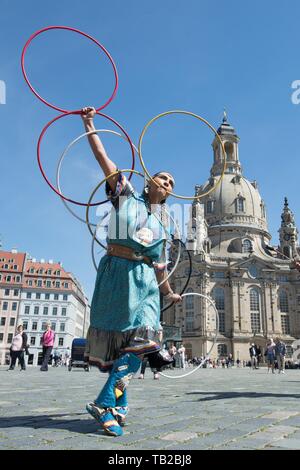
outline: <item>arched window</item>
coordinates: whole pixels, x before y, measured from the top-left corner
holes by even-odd
[[[282,333],[288,335],[290,334],[290,324],[289,315],[281,315],[281,323]]]
[[[228,142],[226,142],[225,145],[225,150],[227,158],[227,160],[233,160],[234,158],[234,148],[232,143]]]
[[[284,290],[280,290],[279,295],[279,308],[282,313],[289,313],[288,296],[286,291]]]
[[[248,253],[252,251],[252,244],[250,240],[248,239],[244,239],[242,243],[242,252],[244,253]]]
[[[186,296],[185,299],[185,309],[188,310],[193,310],[194,308],[194,296]],[[193,292],[193,291],[190,287],[186,292],[188,293]]]
[[[225,323],[225,296],[224,289],[220,288],[221,287],[217,287],[213,289],[213,291],[212,296],[215,301],[216,307],[218,311],[219,319],[219,332],[221,333],[225,333],[226,328]]]
[[[212,214],[214,211],[214,207],[215,201],[213,200],[208,200],[206,206],[206,213],[208,214]]]
[[[236,200],[236,213],[243,212],[245,211],[245,199],[242,197],[238,197]]]
[[[251,329],[253,333],[262,331],[261,330],[260,309],[260,294],[258,289],[253,287],[250,291],[250,305],[251,325]]]
[[[225,298],[224,289],[220,288],[221,287],[217,287],[213,289],[213,299],[214,299],[216,304],[216,308],[219,310],[225,310]]]
[[[194,296],[189,296],[185,297],[185,311],[186,309],[185,316],[185,330],[186,332],[190,332],[194,330]],[[193,289],[189,288],[187,291],[189,294],[189,292],[193,292]]]
[[[227,345],[225,344],[219,344],[218,347],[218,357],[223,356],[227,356]]]

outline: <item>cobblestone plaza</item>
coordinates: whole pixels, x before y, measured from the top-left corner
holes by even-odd
[[[23,372],[17,369],[7,372],[7,368],[0,367],[0,449],[69,450],[152,450],[249,449],[300,449],[300,370],[287,370],[285,374],[267,374],[265,367],[255,371],[248,368],[201,369],[183,379],[172,380],[164,377],[154,381],[151,371],[147,368],[144,380],[133,379],[129,387],[130,401],[131,406],[123,436],[118,438],[106,436],[95,421],[85,412],[85,404],[95,398],[107,377],[93,368],[89,373],[77,368],[69,373],[65,367],[50,368],[48,373],[41,373],[39,369],[32,367]],[[180,370],[167,372],[174,375],[181,374]]]

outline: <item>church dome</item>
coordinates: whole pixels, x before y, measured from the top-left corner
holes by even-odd
[[[228,123],[226,113],[224,113],[223,121],[218,130],[219,138],[216,137],[212,143],[214,155],[214,160],[209,180],[201,186],[196,186],[196,194],[204,193],[216,185],[216,189],[206,196],[201,199],[201,203],[204,204],[204,213],[209,229],[221,226],[224,228],[229,227],[245,227],[248,231],[252,229],[257,233],[257,230],[263,232],[268,236],[268,232],[265,205],[259,193],[256,181],[251,182],[242,176],[242,170],[239,158],[239,150],[238,146],[239,138],[236,133],[234,128]],[[220,142],[222,139],[226,154],[226,167],[224,175],[220,184],[217,184],[222,173],[224,165],[224,156]]]
[[[265,205],[258,190],[256,182],[250,182],[240,174],[235,174],[226,171],[222,179],[221,183],[217,185],[215,190],[211,192],[208,196],[203,197],[202,202],[205,207],[205,217],[209,227],[213,226],[226,224],[253,227],[264,231],[268,231],[266,216]],[[201,192],[207,192],[212,186],[217,184],[219,176],[212,176],[209,181],[204,184],[201,188]]]

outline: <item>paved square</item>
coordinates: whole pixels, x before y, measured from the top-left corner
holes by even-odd
[[[133,379],[129,387],[130,411],[123,436],[118,438],[106,436],[96,423],[85,411],[85,404],[95,398],[107,377],[94,369],[87,373],[80,369],[69,371],[64,367],[50,368],[48,373],[40,372],[38,368],[28,368],[27,372],[12,371],[0,366],[0,449],[77,449],[136,450],[149,449],[153,450],[230,449],[300,449],[300,370],[287,370],[285,374],[267,374],[266,369],[252,370],[246,369],[201,369],[183,379],[172,380],[162,377],[154,382],[152,372],[147,368],[144,380]],[[175,370],[176,375],[181,371]]]

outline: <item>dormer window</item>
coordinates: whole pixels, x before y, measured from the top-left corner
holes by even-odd
[[[245,198],[241,196],[238,196],[236,199],[236,213],[245,212]]]
[[[206,213],[208,214],[212,214],[214,211],[215,201],[213,200],[208,200],[206,206]]]

